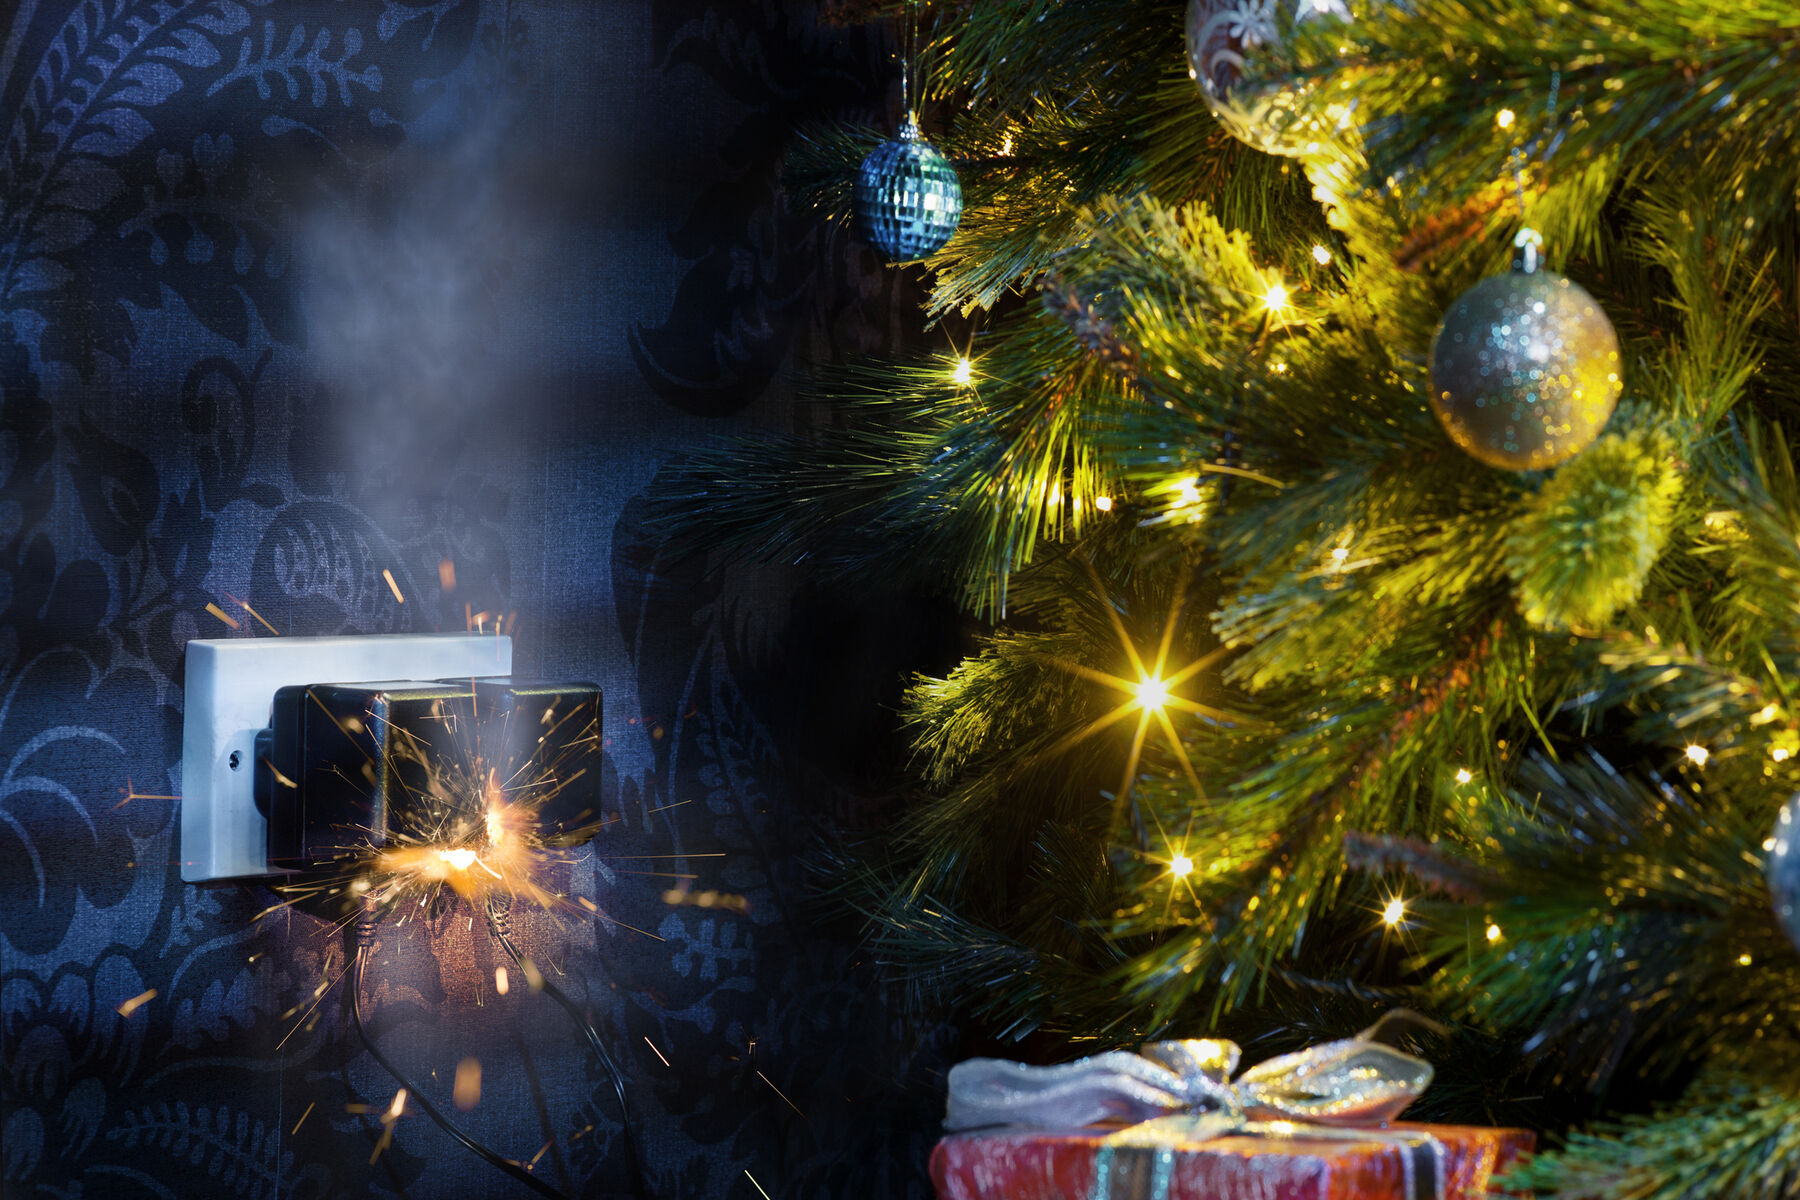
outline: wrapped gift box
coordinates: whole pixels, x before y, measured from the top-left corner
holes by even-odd
[[[1534,1134],[1515,1129],[1397,1123],[1381,1131],[1328,1130],[1329,1137],[1313,1137],[1302,1126],[1285,1135],[1231,1135],[1194,1142],[1173,1134],[1144,1136],[1142,1125],[1123,1133],[1117,1128],[1096,1127],[1067,1131],[1009,1130],[953,1134],[939,1141],[932,1155],[931,1172],[940,1200],[1406,1200],[1476,1200],[1487,1195],[1491,1178],[1534,1148]],[[1406,1134],[1429,1134],[1440,1145],[1423,1161],[1417,1148],[1400,1144]]]

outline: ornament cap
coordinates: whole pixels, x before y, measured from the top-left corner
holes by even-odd
[[[924,140],[915,112],[909,111],[900,123],[897,135],[898,139],[904,142],[914,142]]]
[[[1536,273],[1542,263],[1542,253],[1543,239],[1539,232],[1529,227],[1523,227],[1514,238],[1514,252],[1512,260],[1512,270],[1529,275]]]

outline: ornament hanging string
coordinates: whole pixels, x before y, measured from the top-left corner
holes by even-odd
[[[1528,221],[1525,181],[1525,166],[1530,155],[1526,146],[1516,143],[1510,156],[1513,166],[1520,219],[1523,224]],[[1548,124],[1553,126],[1555,121],[1560,87],[1560,68],[1552,70],[1547,106]],[[1540,156],[1545,164],[1560,142],[1560,136],[1551,139]]]

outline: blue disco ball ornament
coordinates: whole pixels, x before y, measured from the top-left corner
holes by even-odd
[[[867,156],[860,168],[854,194],[855,210],[864,235],[890,263],[905,263],[924,258],[947,243],[957,227],[962,210],[962,194],[956,172],[947,159],[922,136],[914,119],[905,120],[897,138],[882,143]]]
[[[1800,948],[1800,794],[1788,800],[1780,810],[1767,855],[1765,869],[1772,907],[1779,923],[1792,941]]]

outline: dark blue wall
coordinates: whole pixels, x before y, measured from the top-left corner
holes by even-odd
[[[889,80],[882,45],[867,33],[819,28],[803,3],[535,0],[29,0],[0,23],[0,867],[0,988],[5,1056],[0,1141],[6,1195],[60,1197],[507,1196],[515,1189],[414,1114],[371,1165],[379,1125],[352,1107],[386,1104],[395,1087],[351,1038],[342,1002],[343,936],[325,921],[289,909],[256,919],[277,897],[258,885],[184,886],[176,856],[183,645],[190,637],[267,636],[245,603],[284,634],[461,629],[467,611],[510,615],[520,669],[604,686],[610,824],[554,881],[613,919],[518,914],[519,938],[606,1023],[630,1078],[656,1195],[700,1196],[829,1196],[920,1195],[934,1059],[890,1017],[846,927],[805,900],[794,857],[833,822],[877,820],[845,798],[843,746],[815,747],[831,672],[791,669],[796,646],[818,663],[783,573],[673,563],[641,521],[644,490],[671,452],[733,427],[793,425],[796,363],[889,346],[898,278],[845,237],[783,207],[775,166],[784,140],[803,118],[880,115]],[[526,988],[495,995],[496,950],[466,910],[452,907],[384,928],[367,996],[383,1046],[444,1098],[458,1060],[479,1057],[485,1086],[468,1128],[537,1171],[573,1195],[623,1192],[623,1159],[608,1086],[559,1012]],[[743,897],[746,911],[668,901],[682,887]]]

